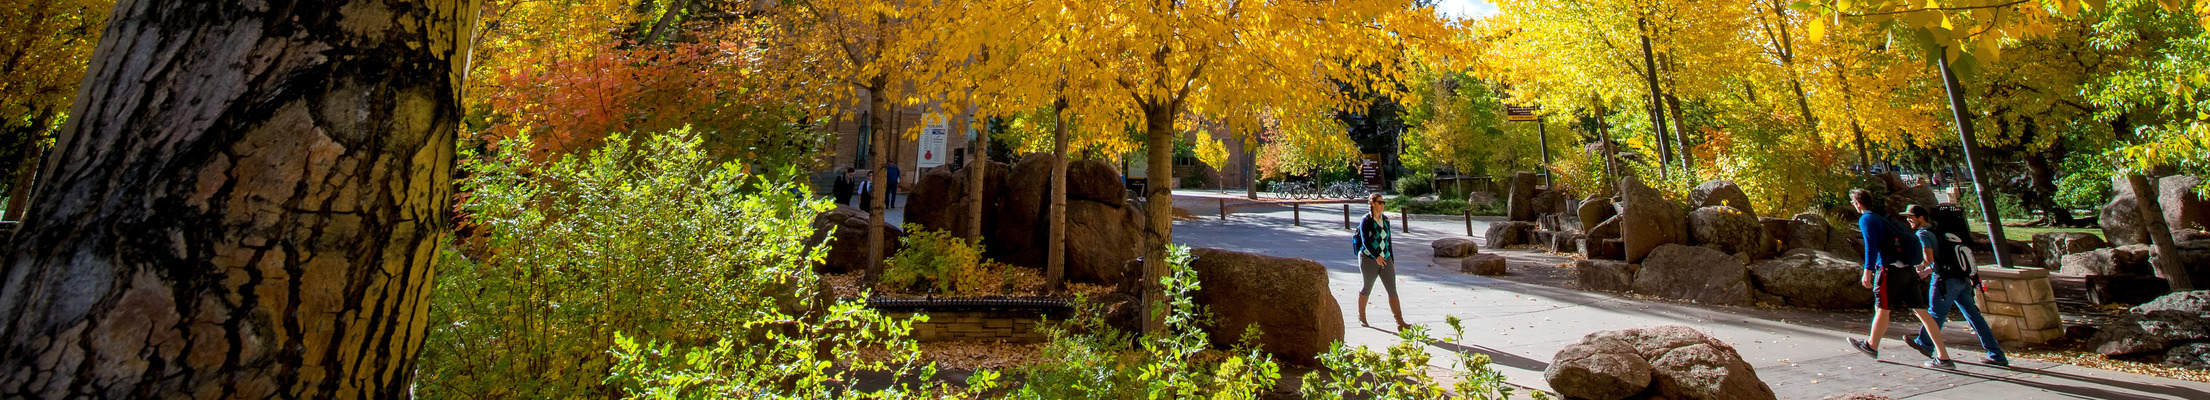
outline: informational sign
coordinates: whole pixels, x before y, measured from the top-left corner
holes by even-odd
[[[1537,121],[1539,120],[1535,113],[1539,110],[1539,107],[1505,105],[1506,121]]]
[[[925,169],[943,165],[950,156],[946,151],[946,145],[949,132],[947,124],[943,119],[938,119],[925,126],[918,140],[919,153],[916,159],[916,167]]]

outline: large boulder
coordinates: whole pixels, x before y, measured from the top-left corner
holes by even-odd
[[[1727,206],[1708,206],[1697,209],[1689,214],[1689,229],[1694,243],[1717,245],[1719,250],[1728,254],[1747,253],[1750,259],[1763,259],[1769,247],[1766,243],[1765,229],[1755,216]]]
[[[2163,352],[2172,345],[2190,342],[2210,340],[2210,289],[2168,294],[2133,308],[2101,328],[2087,343],[2099,353],[2110,356]]]
[[[2098,219],[2104,238],[2112,245],[2119,246],[2148,243],[2147,228],[2139,219],[2142,211],[2136,195],[2123,176],[2113,176],[2113,199],[2102,207]]]
[[[1487,247],[1491,249],[1503,249],[1510,246],[1531,244],[1535,227],[1535,223],[1520,221],[1503,221],[1491,223],[1484,236],[1487,241]]]
[[[2016,240],[2004,239],[2005,254],[2011,257],[2011,263],[2012,267],[2033,268],[2046,268],[2040,251],[2036,249],[2032,242]],[[1995,259],[1991,251],[1992,247],[1989,235],[1979,232],[1972,232],[1971,236],[1975,244],[1975,260],[1983,265],[1993,264]]]
[[[2162,178],[2158,182],[2158,200],[2170,229],[2185,229],[2190,228],[2201,229],[2210,226],[2210,201],[2196,194],[2194,189],[2203,183],[2199,177],[2188,175],[2176,175]]]
[[[1754,302],[1751,292],[1748,273],[1740,259],[1726,253],[1703,247],[1670,244],[1657,247],[1649,257],[1641,262],[1642,268],[1636,273],[1633,288],[1636,293],[1705,304],[1726,305],[1748,305]]]
[[[1513,174],[1509,182],[1507,202],[1507,216],[1509,221],[1533,221],[1537,215],[1536,207],[1534,201],[1537,194],[1537,176],[1531,172],[1521,171]]]
[[[1545,380],[1558,394],[1568,398],[1598,400],[1618,400],[1627,398],[1648,389],[1652,379],[1652,367],[1633,344],[1610,336],[1598,336],[1592,334],[1558,352],[1544,372]]]
[[[1622,260],[1624,256],[1624,245],[1620,239],[1600,239],[1584,236],[1576,240],[1577,249],[1584,259],[1601,260]]]
[[[2090,251],[2107,246],[2107,242],[2095,234],[2080,232],[2044,232],[2033,235],[2033,246],[2040,254],[2040,258],[2046,262],[2058,262],[2061,266],[2061,261],[2066,255]]]
[[[1480,244],[1473,239],[1460,237],[1447,237],[1431,242],[1434,257],[1451,258],[1464,257],[1479,253]]]
[[[813,233],[806,243],[829,246],[826,256],[815,267],[816,271],[823,273],[843,273],[866,270],[867,266],[867,228],[869,224],[869,214],[856,208],[844,206],[820,213],[810,224]],[[902,248],[900,241],[904,232],[898,227],[885,224],[882,237],[883,242],[882,257],[889,258]]]
[[[1754,217],[1756,214],[1746,194],[1733,182],[1725,180],[1714,180],[1698,185],[1691,191],[1689,204],[1694,207],[1699,208],[1714,206],[1725,206],[1732,207]]]
[[[1092,159],[1069,161],[1067,168],[1067,192],[1070,201],[1081,200],[1116,206],[1127,204],[1128,191],[1123,183],[1121,172],[1111,164],[1102,160]]]
[[[1831,250],[1829,236],[1831,229],[1826,219],[1817,213],[1806,212],[1794,215],[1790,226],[1791,230],[1789,237],[1786,241],[1782,250],[1801,248],[1817,250]]]
[[[1732,346],[1687,326],[1669,325],[1649,328],[1635,328],[1595,332],[1560,351],[1545,372],[1546,381],[1560,394],[1570,398],[1604,399],[1643,398],[1666,399],[1727,399],[1756,400],[1776,398],[1774,392],[1756,376],[1754,370]],[[1639,383],[1644,364],[1648,367],[1647,382]]]
[[[1536,194],[1530,201],[1533,213],[1538,217],[1549,215],[1562,215],[1578,211],[1568,207],[1568,199],[1565,193],[1559,190],[1546,190],[1538,190]]]
[[[1465,257],[1461,262],[1461,272],[1478,275],[1489,276],[1498,276],[1507,274],[1508,261],[1503,257],[1493,254],[1475,254]]]
[[[1585,259],[1576,261],[1575,268],[1577,282],[1583,290],[1622,292],[1632,290],[1635,277],[1641,266],[1617,260]]]
[[[2153,273],[2147,259],[2152,252],[2147,245],[2131,245],[2117,248],[2104,248],[2066,255],[2061,258],[2059,273],[2078,275],[2149,275]]]
[[[2171,287],[2166,279],[2143,275],[2088,275],[2084,277],[2088,303],[2098,306],[2116,304],[2142,304],[2171,292]]]
[[[2210,343],[2190,343],[2185,345],[2175,346],[2168,351],[2162,364],[2168,367],[2196,370],[2210,370]]]
[[[933,168],[924,170],[914,182],[904,205],[904,220],[930,230],[941,230],[964,236],[973,222],[969,213],[971,205],[978,200],[984,203],[983,231],[986,235],[994,233],[993,228],[998,221],[1000,211],[998,202],[1005,188],[1004,184],[1009,174],[1010,164],[980,160],[969,161],[967,168],[973,168],[980,163],[987,163],[982,196],[976,199],[971,192],[969,169],[951,171],[947,168]]]
[[[1110,164],[1095,160],[1069,162],[1067,174],[1068,193],[1065,265],[1068,279],[1073,282],[1119,285],[1124,289],[1133,288],[1140,274],[1126,262],[1140,257],[1144,242],[1145,215],[1137,205],[1126,201],[1119,174]],[[985,256],[1007,264],[1044,269],[1048,252],[1051,157],[1045,153],[1026,157],[1009,167],[993,165],[989,173],[994,176],[1001,170],[1005,171],[1004,182],[990,182],[1000,188],[994,199],[985,197],[989,207],[985,215]],[[912,207],[908,211],[910,219],[920,207]]]
[[[967,208],[957,207],[961,199],[968,196],[967,174],[956,174],[947,167],[924,168],[913,181],[907,198],[904,203],[906,208],[904,221],[929,230],[941,230],[962,236],[966,234],[965,227],[970,215]]]
[[[1141,278],[1140,268],[1130,268],[1129,261],[1142,257],[1142,250],[1148,247],[1144,229],[1147,218],[1140,209],[1124,202],[1120,205],[1069,199],[1065,237],[1066,249],[1064,259],[1067,280],[1078,282],[1122,285],[1132,289]]]
[[[1621,212],[1621,235],[1624,240],[1626,261],[1637,262],[1650,255],[1653,249],[1666,244],[1682,244],[1688,241],[1687,213],[1675,202],[1664,198],[1662,192],[1643,184],[1636,177],[1627,177],[1620,182],[1623,205]]]
[[[1859,285],[1862,269],[1858,263],[1842,259],[1824,251],[1797,249],[1789,251],[1779,258],[1755,262],[1750,268],[1756,286],[1764,292],[1781,297],[1788,306],[1824,309],[1863,309],[1873,304],[1873,293]]]
[[[1583,201],[1578,208],[1577,213],[1580,223],[1579,229],[1584,232],[1594,231],[1595,226],[1619,214],[1611,197],[1591,197]]]
[[[1193,300],[1213,313],[1213,324],[1205,328],[1209,341],[1217,347],[1225,348],[1240,343],[1245,327],[1256,324],[1262,332],[1256,343],[1265,350],[1290,363],[1309,366],[1316,365],[1316,356],[1328,350],[1331,344],[1343,340],[1345,328],[1341,309],[1330,292],[1326,268],[1315,261],[1205,248],[1191,250],[1194,260],[1190,263],[1201,285]]]
[[[1862,261],[1864,242],[1862,232],[1858,230],[1854,221],[1848,223],[1831,226],[1829,231],[1826,250],[1832,253],[1836,256],[1854,261]]]

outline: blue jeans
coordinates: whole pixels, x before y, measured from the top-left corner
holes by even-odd
[[[1947,278],[1937,277],[1929,287],[1930,304],[1929,311],[1936,324],[1946,325],[1945,316],[1953,307],[1962,312],[1965,320],[1977,335],[1981,346],[1992,359],[2007,361],[1999,345],[1975,301],[1974,287],[1968,278]],[[1909,339],[1919,345],[1932,346],[1926,337],[1927,332],[1923,327],[1916,336]]]

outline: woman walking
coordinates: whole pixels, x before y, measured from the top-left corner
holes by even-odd
[[[1381,280],[1388,297],[1388,301],[1400,331],[1411,326],[1404,322],[1395,283],[1394,262],[1389,224],[1384,213],[1384,200],[1380,194],[1369,195],[1370,213],[1365,216],[1354,239],[1354,246],[1359,256],[1363,283],[1357,302],[1359,319],[1362,326],[1372,326],[1367,322],[1366,309],[1370,292],[1377,277]]]

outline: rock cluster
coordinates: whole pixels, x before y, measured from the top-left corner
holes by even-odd
[[[1043,269],[1048,251],[1051,157],[1037,153],[1010,165],[993,162],[986,172],[981,199],[970,198],[970,173],[940,167],[922,171],[904,211],[906,220],[922,227],[964,234],[971,223],[969,208],[976,200],[983,203],[982,231],[987,239],[984,256],[1012,265]],[[1068,162],[1065,265],[1068,281],[1119,285],[1125,290],[1132,290],[1141,271],[1128,262],[1142,256],[1146,218],[1140,205],[1129,201],[1119,173],[1111,164],[1093,159]]]
[[[1729,345],[1692,328],[1677,324],[1648,328],[1635,328],[1594,332],[1561,350],[1544,372],[1546,382],[1559,394],[1568,398],[1600,400],[1615,400],[1632,398],[1675,399],[1775,399],[1775,392],[1757,377],[1753,368]]]
[[[2088,342],[2094,350],[2107,356],[2118,356],[2142,354],[2163,354],[2168,363],[2176,359],[2175,366],[2203,367],[2204,348],[2200,345],[2210,341],[2210,289],[2168,294],[2129,310],[2100,329]]]

